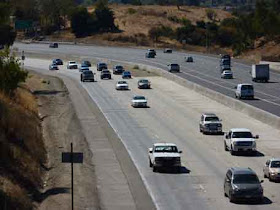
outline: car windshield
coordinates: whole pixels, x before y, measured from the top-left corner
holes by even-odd
[[[100,63],[99,66],[100,67],[106,67],[108,66],[104,63]]]
[[[83,73],[87,75],[90,75],[94,73],[91,71],[84,71]]]
[[[138,82],[145,83],[149,83],[148,80],[141,80]]]
[[[130,72],[123,72],[123,74],[128,75],[130,75]]]
[[[176,67],[180,65],[177,64],[171,64],[172,67]]]
[[[280,161],[272,161],[271,164],[271,168],[280,168]]]
[[[74,61],[70,61],[69,64],[76,64],[76,62]]]
[[[207,117],[206,116],[205,121],[219,121],[219,118],[215,116],[211,117]]]
[[[123,69],[123,66],[117,66],[114,68],[121,70]]]
[[[110,73],[109,70],[103,70],[102,73]]]
[[[143,96],[136,96],[135,95],[134,100],[145,100],[145,97]]]
[[[155,152],[167,152],[171,153],[178,152],[178,150],[176,146],[156,146],[155,148]]]
[[[224,71],[224,74],[232,74],[232,72],[230,71]]]
[[[252,136],[251,132],[234,132],[233,131],[232,138],[252,138]]]
[[[253,86],[251,85],[242,85],[241,90],[253,90]]]
[[[236,184],[254,184],[259,183],[259,181],[258,177],[254,174],[238,174],[234,176],[233,183]]]
[[[119,81],[118,84],[127,84],[127,82],[125,81]]]

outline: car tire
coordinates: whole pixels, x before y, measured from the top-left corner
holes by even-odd
[[[181,173],[181,167],[180,166],[176,168],[176,172],[179,173]]]
[[[272,181],[270,174],[269,173],[268,178],[269,182],[273,182]]]
[[[229,195],[228,198],[229,196],[229,201],[232,203],[236,202],[235,201],[235,200],[231,193],[229,191]]]
[[[224,141],[224,150],[227,151],[228,151],[228,149],[226,143]]]
[[[202,131],[201,127],[200,126],[199,128],[200,134]]]
[[[263,177],[266,178],[268,177],[266,176],[265,171]]]
[[[235,154],[236,154],[234,150],[231,148],[230,152],[233,157]]]
[[[150,159],[149,160],[149,166],[152,167],[153,167],[153,165]]]
[[[157,169],[154,165],[153,168],[153,172],[157,172]]]

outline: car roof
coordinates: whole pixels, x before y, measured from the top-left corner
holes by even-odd
[[[254,86],[252,84],[248,83],[243,83],[241,84],[237,84],[240,85],[245,85]]]
[[[250,168],[246,168],[236,167],[232,167],[231,169],[234,174],[255,174],[256,176],[256,173]]]
[[[154,146],[176,146],[177,148],[176,144],[172,143],[154,143]]]
[[[204,116],[213,116],[217,117],[217,115],[213,113],[203,113]]]
[[[233,128],[231,129],[230,130],[230,131],[235,132],[251,132],[249,129],[245,128]]]
[[[126,81],[122,80],[120,81],[116,82],[118,83],[128,83]]]
[[[280,158],[271,158],[270,161],[280,161]]]

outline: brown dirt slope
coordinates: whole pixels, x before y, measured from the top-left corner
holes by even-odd
[[[70,151],[70,142],[74,143],[74,151],[80,151],[84,153],[84,163],[79,165],[75,165],[74,171],[75,175],[74,187],[75,199],[75,209],[99,209],[99,203],[97,194],[94,167],[90,160],[92,155],[88,148],[87,142],[84,137],[78,120],[69,97],[68,92],[63,83],[60,79],[48,76],[44,76],[32,73],[27,80],[16,92],[15,97],[11,99],[0,93],[0,209],[26,210],[37,209],[43,209],[50,210],[57,209],[64,210],[71,208],[71,184],[70,165],[61,163],[61,153],[65,151]]]

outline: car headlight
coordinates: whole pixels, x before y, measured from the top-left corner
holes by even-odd
[[[222,124],[218,124],[218,127],[222,127]]]
[[[209,124],[205,124],[205,127],[209,127],[210,125]]]
[[[233,185],[233,189],[235,192],[239,191],[239,188],[235,185]]]

